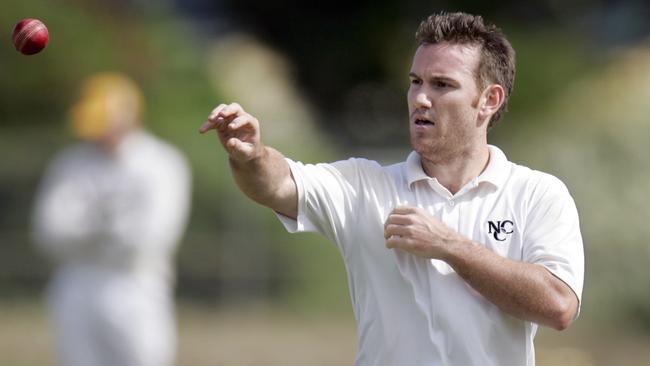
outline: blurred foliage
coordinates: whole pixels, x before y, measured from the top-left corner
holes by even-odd
[[[49,270],[30,245],[29,222],[33,194],[45,165],[56,151],[73,141],[65,127],[67,108],[74,99],[79,81],[94,71],[115,70],[126,72],[139,81],[147,96],[146,126],[178,147],[189,157],[194,173],[194,196],[191,220],[178,256],[179,296],[189,299],[224,303],[251,299],[280,301],[293,309],[350,311],[344,267],[334,246],[312,234],[288,235],[270,212],[248,201],[234,186],[226,159],[214,136],[199,136],[196,131],[212,108],[220,102],[241,101],[260,118],[267,142],[299,160],[310,162],[337,159],[364,151],[372,158],[392,162],[405,158],[408,148],[405,94],[416,26],[427,13],[444,9],[479,12],[502,27],[517,50],[517,77],[509,111],[490,133],[491,142],[501,146],[512,160],[556,175],[568,184],[580,210],[587,257],[587,269],[582,316],[587,323],[623,327],[634,326],[650,332],[650,304],[645,267],[650,257],[645,220],[649,213],[645,189],[650,185],[647,114],[650,67],[645,53],[618,53],[618,46],[641,45],[638,34],[650,34],[639,22],[627,38],[622,30],[615,38],[601,38],[602,33],[629,18],[607,17],[635,9],[644,15],[648,4],[636,1],[610,3],[585,0],[568,5],[552,0],[527,3],[508,1],[493,4],[477,1],[376,1],[285,4],[253,1],[176,1],[10,0],[0,15],[0,97],[0,181],[0,296],[35,293],[43,287]],[[10,30],[24,16],[42,19],[51,32],[50,45],[40,54],[29,57],[18,54],[11,45]]]
[[[547,105],[547,113],[535,116],[528,128],[506,144],[525,163],[561,177],[569,187],[578,205],[585,244],[587,271],[583,315],[591,321],[610,326],[620,324],[646,331],[650,331],[650,295],[647,290],[650,277],[646,267],[650,260],[650,246],[647,241],[650,231],[646,221],[650,214],[650,200],[645,192],[650,185],[650,155],[646,152],[650,140],[650,125],[647,117],[650,113],[650,45],[639,45],[637,49],[613,52],[606,66],[595,72],[589,72],[567,84]]]
[[[205,34],[197,33],[163,6],[141,8],[121,2],[24,0],[8,8],[0,16],[0,28],[10,30],[17,21],[25,17],[40,18],[50,30],[50,43],[42,53],[31,57],[22,56],[12,48],[10,36],[0,41],[0,153],[13,158],[0,161],[0,243],[4,250],[0,260],[0,292],[6,296],[41,291],[49,269],[31,246],[29,231],[32,198],[43,170],[52,155],[65,145],[74,142],[65,125],[67,109],[77,95],[79,81],[95,71],[118,70],[129,74],[141,84],[147,99],[145,125],[160,136],[176,145],[189,157],[194,173],[194,194],[192,215],[185,238],[178,255],[179,296],[210,301],[237,301],[242,298],[268,299],[282,297],[300,304],[302,298],[293,294],[304,288],[314,301],[332,294],[344,294],[326,304],[342,302],[345,309],[349,307],[345,289],[345,277],[340,264],[330,277],[329,263],[336,262],[337,253],[333,246],[314,236],[288,236],[268,211],[248,201],[234,186],[225,157],[214,136],[198,136],[197,129],[218,101],[233,101],[237,95],[233,80],[224,84],[219,75],[222,71],[209,64],[211,44]],[[292,138],[288,141],[270,140],[304,157],[320,160],[326,150],[321,144],[300,145]],[[286,130],[300,128],[304,133],[311,128],[309,121],[299,122],[305,125],[281,126],[276,136],[287,135]],[[265,74],[272,75],[277,71],[272,64]]]

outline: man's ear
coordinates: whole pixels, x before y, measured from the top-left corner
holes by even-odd
[[[484,90],[482,94],[480,99],[478,115],[479,117],[479,121],[490,120],[492,116],[496,113],[503,104],[505,100],[505,92],[502,86],[498,84],[491,84]]]

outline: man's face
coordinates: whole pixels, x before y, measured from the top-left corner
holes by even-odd
[[[443,163],[460,158],[471,151],[482,142],[485,143],[487,122],[479,120],[478,111],[481,92],[476,83],[475,76],[480,57],[480,46],[442,43],[440,44],[423,44],[417,50],[414,56],[410,74],[411,83],[408,92],[409,124],[412,148],[424,158],[433,162]]]

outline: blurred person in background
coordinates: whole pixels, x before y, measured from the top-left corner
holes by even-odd
[[[48,290],[48,301],[53,322],[60,365],[67,366],[169,366],[174,365],[176,342],[173,297],[174,270],[173,259],[188,218],[191,183],[190,170],[185,159],[177,149],[146,132],[141,125],[143,99],[140,90],[132,80],[120,73],[99,73],[84,81],[79,101],[71,108],[70,119],[72,129],[84,142],[66,149],[53,159],[44,176],[37,195],[33,217],[33,228],[36,244],[54,263],[56,268]]]
[[[505,110],[515,78],[515,52],[499,28],[484,23],[482,17],[461,13],[434,14],[422,22],[416,34],[418,48],[413,56],[407,100],[412,151],[403,163],[386,166],[364,159],[351,159],[328,164],[305,164],[285,158],[280,152],[261,143],[259,120],[235,103],[218,105],[198,131],[214,130],[228,155],[232,172],[240,189],[253,200],[274,210],[289,232],[317,231],[336,243],[345,263],[357,326],[358,345],[356,365],[464,365],[535,365],[534,338],[539,324],[562,330],[568,327],[578,315],[584,275],[583,245],[576,206],[563,182],[552,176],[508,161],[502,150],[487,143],[487,132]]]

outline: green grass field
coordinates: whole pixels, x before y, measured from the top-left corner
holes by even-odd
[[[178,327],[179,343],[178,366],[279,366],[308,365],[313,366],[352,365],[354,360],[355,338],[352,316],[309,316],[305,313],[293,314],[266,306],[240,307],[228,309],[183,304],[178,307]],[[650,363],[650,339],[623,334],[597,334],[575,326],[567,332],[559,333],[543,328],[537,338],[538,366],[644,366]],[[43,304],[31,302],[0,303],[0,366],[39,366],[54,365],[51,338]]]

